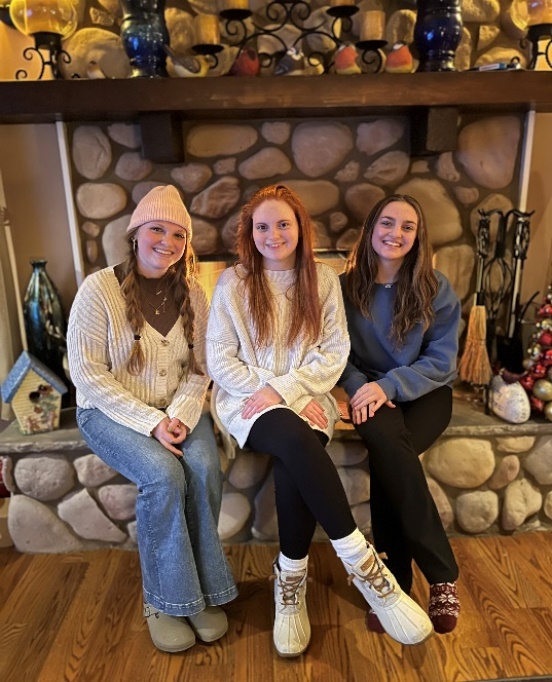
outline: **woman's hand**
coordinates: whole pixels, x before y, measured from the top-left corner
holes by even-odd
[[[314,399],[312,399],[299,414],[302,416],[306,417],[311,425],[317,426],[322,429],[326,428],[328,424],[328,420],[325,412],[322,406]]]
[[[369,418],[373,417],[375,413],[381,406],[385,404],[389,407],[394,408],[394,403],[388,399],[382,388],[376,382],[369,382],[360,387],[350,401],[353,423],[358,424],[365,422]]]
[[[243,419],[248,419],[252,417],[256,414],[274,405],[281,403],[283,399],[277,391],[270,386],[266,386],[254,393],[246,400],[241,415]]]
[[[172,419],[166,417],[157,424],[157,425],[152,431],[152,436],[157,439],[160,443],[164,447],[177,457],[182,457],[182,451],[173,445],[183,443],[188,433],[188,428],[178,419],[174,417]]]

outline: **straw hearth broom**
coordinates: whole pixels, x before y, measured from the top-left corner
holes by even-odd
[[[478,388],[487,386],[492,378],[492,371],[487,349],[487,339],[486,308],[484,304],[483,277],[484,264],[488,251],[490,237],[489,216],[484,214],[480,211],[481,216],[477,237],[477,248],[478,258],[475,300],[470,312],[464,352],[460,361],[458,369],[460,378]]]

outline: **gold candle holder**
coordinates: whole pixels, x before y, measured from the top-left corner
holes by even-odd
[[[219,11],[234,10],[249,10],[249,0],[219,0]]]

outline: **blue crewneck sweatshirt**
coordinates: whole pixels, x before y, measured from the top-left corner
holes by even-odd
[[[444,385],[451,385],[456,376],[458,345],[458,327],[461,313],[460,302],[447,278],[440,271],[435,271],[439,286],[433,305],[436,318],[424,334],[421,323],[410,331],[403,346],[397,350],[388,337],[392,322],[396,285],[377,284],[371,309],[372,319],[368,320],[355,308],[346,294],[344,274],[340,276],[351,343],[351,351],[347,365],[338,383],[351,398],[364,383],[374,381],[380,385],[389,400],[411,401]]]

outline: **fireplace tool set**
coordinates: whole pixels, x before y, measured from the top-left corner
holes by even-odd
[[[487,211],[479,210],[480,218],[476,240],[477,254],[476,289],[474,297],[474,305],[470,314],[465,350],[459,366],[460,377],[477,388],[485,388],[491,378],[491,366],[516,374],[523,372],[523,348],[521,336],[522,323],[527,307],[520,304],[520,295],[522,275],[530,238],[530,218],[534,212],[526,212],[515,209],[504,212],[498,209]],[[491,245],[490,229],[492,216],[498,216],[498,225],[494,245]],[[513,240],[510,252],[507,243],[512,233]]]

